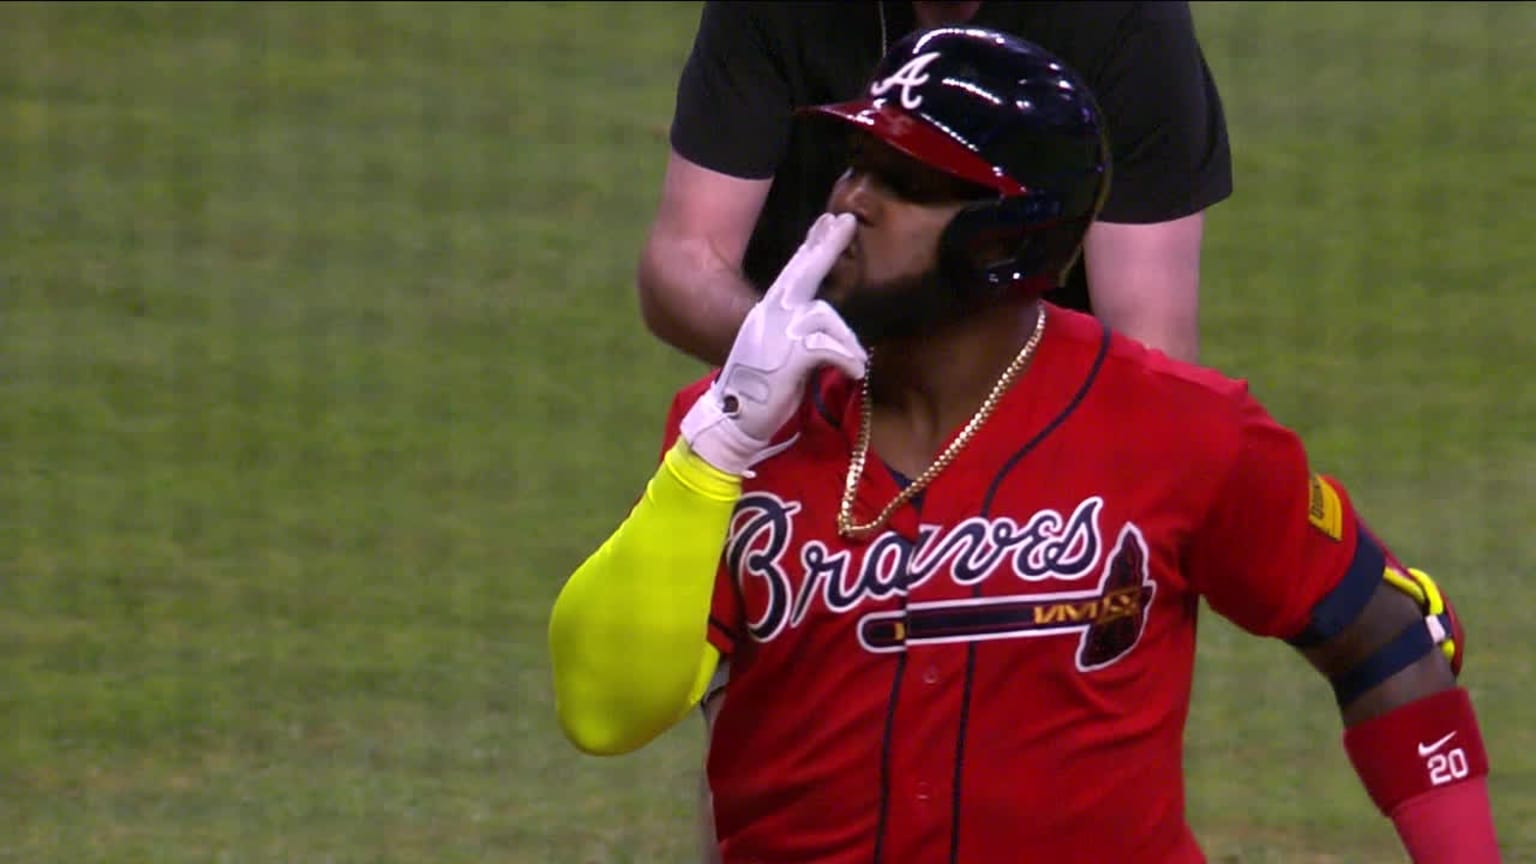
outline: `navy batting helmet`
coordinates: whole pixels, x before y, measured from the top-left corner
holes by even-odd
[[[804,113],[832,117],[866,132],[914,159],[995,193],[966,207],[948,226],[941,240],[941,264],[964,269],[961,281],[999,287],[1044,277],[1059,285],[1078,255],[1084,234],[1108,192],[1110,161],[1103,120],[1093,95],[1078,74],[1049,52],[1021,38],[977,27],[946,27],[912,33],[893,46],[878,65],[862,99],[801,109]],[[1000,247],[1015,250],[1003,260],[977,264],[975,251]]]

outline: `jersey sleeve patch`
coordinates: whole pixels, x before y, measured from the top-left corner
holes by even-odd
[[[1310,477],[1308,520],[1314,527],[1334,541],[1341,541],[1343,536],[1343,516],[1339,494],[1329,481],[1314,472]]]

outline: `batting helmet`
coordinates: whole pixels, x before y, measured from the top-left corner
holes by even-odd
[[[948,27],[915,32],[891,47],[878,66],[861,100],[802,108],[802,113],[831,117],[869,133],[909,157],[995,193],[966,206],[947,227],[940,242],[940,264],[962,283],[1002,286],[1045,277],[1059,285],[1079,253],[1084,234],[1101,207],[1109,186],[1110,160],[1103,120],[1093,95],[1078,74],[1042,48],[1020,38],[981,28]],[[999,248],[1013,250],[1000,261],[977,262],[976,251]]]

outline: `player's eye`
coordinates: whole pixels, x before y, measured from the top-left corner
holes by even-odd
[[[886,171],[881,173],[881,182],[895,195],[903,200],[919,202],[924,200],[927,193],[921,181],[898,171]]]
[[[865,177],[891,196],[907,202],[923,204],[947,202],[956,198],[955,186],[945,176],[924,167],[914,161],[885,150],[870,147],[864,135],[854,135],[848,141],[848,168],[846,176],[850,178]]]
[[[884,169],[881,173],[881,182],[896,196],[906,201],[922,204],[940,203],[952,200],[956,197],[956,191],[946,179],[929,171],[914,172],[897,167]]]

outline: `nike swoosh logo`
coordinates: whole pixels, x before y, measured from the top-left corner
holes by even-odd
[[[1428,745],[1421,743],[1417,745],[1418,755],[1421,757],[1429,756],[1439,749],[1453,738],[1457,733],[1454,731]]]

